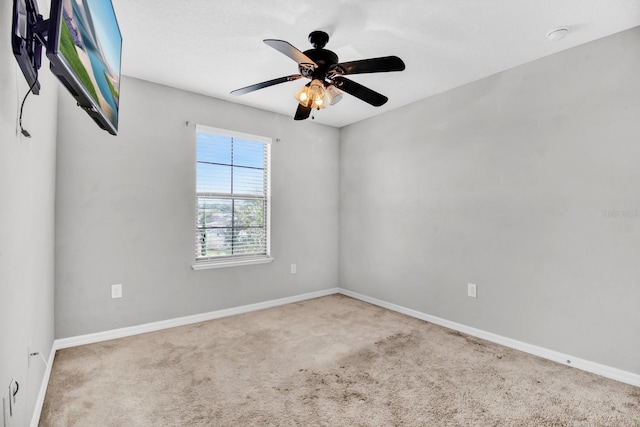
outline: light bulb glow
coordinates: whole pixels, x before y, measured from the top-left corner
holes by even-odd
[[[311,99],[313,104],[313,108],[321,109],[326,107],[324,100],[325,96],[325,92],[323,83],[318,79],[312,81],[309,87],[308,94],[309,98]]]
[[[325,89],[324,84],[321,80],[314,79],[298,91],[295,95],[295,99],[304,107],[309,108],[321,109],[326,108],[327,102],[327,93]],[[329,98],[330,101],[333,98]]]
[[[309,92],[308,94],[310,84],[308,84],[304,86],[295,94],[295,98],[303,107],[307,107],[311,106],[311,101],[309,97]]]

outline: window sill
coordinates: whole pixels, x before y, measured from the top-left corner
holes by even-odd
[[[192,265],[192,269],[197,271],[201,270],[234,267],[250,265],[271,263],[274,259],[270,257],[262,257],[260,258],[241,259],[235,260],[230,260],[230,259],[215,261],[208,261],[197,263]]]

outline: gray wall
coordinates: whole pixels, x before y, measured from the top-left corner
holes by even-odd
[[[338,174],[339,130],[310,122],[296,123],[291,118],[131,78],[124,78],[122,84],[120,136],[114,137],[98,129],[65,93],[59,96],[59,119],[56,200],[56,337],[61,338],[206,312],[332,288],[338,286]],[[272,145],[272,255],[276,261],[268,264],[199,271],[192,271],[195,246],[195,123],[281,139]],[[110,299],[110,285],[123,283],[123,299]],[[297,263],[297,274],[290,275],[291,263]]]
[[[308,122],[295,124],[290,118],[130,78],[123,79],[121,134],[115,138],[98,129],[71,99],[45,69],[42,74],[43,94],[27,101],[24,124],[34,136],[29,140],[16,136],[17,107],[27,87],[10,53],[8,31],[1,34],[0,115],[0,313],[5,326],[0,329],[0,387],[14,377],[28,386],[19,416],[28,419],[45,366],[37,359],[27,368],[26,346],[47,354],[53,339],[53,281],[55,276],[55,328],[59,338],[167,319],[341,286],[430,314],[640,374],[640,344],[636,338],[639,325],[640,269],[635,259],[640,247],[640,218],[606,218],[602,212],[640,210],[637,133],[640,129],[640,53],[637,48],[640,30],[634,29],[497,75],[340,130]],[[194,123],[282,139],[273,145],[272,264],[201,271],[191,271],[193,251]],[[108,290],[113,283],[123,283],[124,298],[111,301]],[[466,282],[478,283],[478,300],[466,297]],[[11,4],[0,6],[0,18],[9,25]],[[289,264],[297,263],[298,274],[289,274]],[[59,113],[56,164],[56,107]]]
[[[56,106],[58,84],[44,66],[41,75],[42,90],[39,96],[30,96],[26,101],[22,124],[32,134],[32,139],[22,138],[17,130],[19,106],[28,86],[11,52],[10,33],[12,2],[2,1],[0,7],[0,307],[0,396],[7,393],[10,380],[14,378],[21,384],[17,399],[18,411],[11,425],[28,425],[46,365],[38,358],[33,358],[29,367],[27,352],[30,343],[33,351],[40,351],[47,359],[53,342],[54,227]],[[48,3],[40,1],[40,6],[44,12]]]
[[[340,284],[344,288],[494,333],[640,374],[640,261],[640,48],[640,27],[542,59],[342,129],[340,156]],[[631,218],[608,218],[604,212],[630,210]],[[467,282],[478,284],[478,299],[466,297]]]

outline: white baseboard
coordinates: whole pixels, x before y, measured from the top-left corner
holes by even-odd
[[[55,340],[54,344],[56,349],[60,349],[99,342],[114,339],[126,337],[181,326],[197,323],[274,307],[329,295],[340,292],[338,287],[325,290],[319,291],[273,300],[205,313],[160,321],[134,326]]]
[[[50,377],[51,373],[56,350],[55,347],[55,340],[51,348],[45,370],[42,380],[37,398],[35,404],[30,424],[31,427],[38,427],[39,422]]]
[[[393,304],[344,289],[340,288],[338,293],[366,302],[416,318],[476,337],[556,362],[592,373],[640,388],[640,375],[569,355],[502,336],[451,321]]]

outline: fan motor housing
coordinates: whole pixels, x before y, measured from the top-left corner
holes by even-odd
[[[315,62],[319,66],[309,74],[302,66],[299,67],[301,73],[307,77],[314,78],[323,79],[329,70],[335,68],[339,61],[338,56],[332,51],[320,48],[307,50],[303,53]]]
[[[308,39],[314,48],[304,52],[302,52],[318,66],[315,68],[309,64],[299,64],[299,69],[301,74],[308,78],[324,80],[324,79],[329,71],[335,69],[339,61],[338,56],[332,51],[324,49],[324,46],[329,42],[329,36],[326,32],[317,30],[310,33]]]

